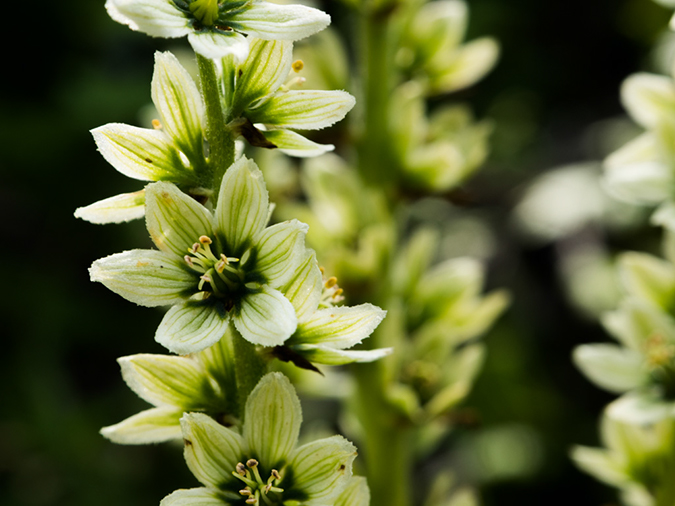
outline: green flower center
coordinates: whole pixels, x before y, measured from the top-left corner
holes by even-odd
[[[238,463],[235,470],[231,473],[238,479],[245,483],[245,487],[239,491],[239,495],[246,498],[244,503],[252,505],[260,505],[262,503],[269,506],[281,504],[281,494],[285,491],[277,486],[281,480],[279,472],[273,468],[267,480],[263,480],[258,469],[258,462],[254,459],[249,459],[246,464]]]
[[[240,288],[244,283],[244,272],[233,264],[243,265],[239,258],[229,257],[222,253],[218,255],[213,252],[211,248],[213,241],[207,236],[200,236],[199,240],[188,250],[188,254],[183,257],[189,267],[200,275],[200,281],[198,287],[198,291],[209,292],[218,297],[224,297]],[[206,284],[210,285],[207,290]]]
[[[217,0],[195,0],[189,4],[189,9],[196,19],[205,26],[213,26],[218,17],[219,11]]]

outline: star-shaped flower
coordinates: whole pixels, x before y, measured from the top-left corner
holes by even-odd
[[[181,438],[180,419],[185,412],[200,412],[209,415],[221,424],[232,425],[238,422],[233,415],[236,411],[236,384],[234,376],[232,333],[228,331],[216,344],[198,353],[185,356],[177,356],[153,354],[139,354],[118,359],[125,382],[137,395],[154,406],[130,417],[114,425],[102,428],[101,434],[112,441],[121,444],[139,444],[158,443]]]
[[[184,506],[198,504],[205,506],[265,505],[272,506],[290,505],[311,506],[334,504],[342,501],[341,494],[351,482],[351,469],[357,448],[341,436],[334,436],[297,446],[302,416],[299,400],[289,380],[281,373],[270,373],[263,378],[252,392],[246,402],[243,428],[241,432],[222,426],[208,416],[198,413],[188,413],[181,420],[187,465],[204,487],[178,490],[165,498],[159,506]],[[364,496],[368,491],[360,491],[356,497]]]
[[[292,130],[316,130],[325,128],[343,119],[356,103],[354,97],[345,91],[335,90],[291,90],[287,84],[303,80],[298,77],[289,79],[289,75],[299,72],[303,66],[301,61],[293,61],[293,44],[288,41],[270,41],[257,39],[252,41],[248,58],[240,64],[224,58],[222,65],[225,103],[231,123],[253,145],[271,148],[277,147],[290,156],[306,157],[317,156],[333,149],[333,145],[322,145],[311,141]]]
[[[282,5],[256,0],[107,0],[106,5],[109,14],[114,20],[127,25],[133,30],[157,37],[172,38],[186,36],[195,51],[208,58],[215,59],[231,54],[241,61],[245,59],[249,50],[247,36],[278,40],[299,40],[326,28],[330,22],[330,17],[322,11],[302,5]]]
[[[335,277],[324,280],[313,253],[298,270],[295,275],[283,289],[286,296],[294,306],[298,320],[298,328],[283,345],[275,347],[270,353],[281,360],[291,362],[301,367],[316,370],[313,364],[340,365],[357,362],[372,362],[390,354],[393,350],[389,348],[369,350],[348,350],[372,334],[386,315],[386,311],[369,303],[351,307],[335,305],[343,299]]]
[[[242,336],[252,343],[267,346],[282,345],[295,331],[298,323],[294,307],[279,289],[285,285],[311,253],[303,246],[307,226],[295,220],[266,227],[269,213],[268,195],[262,175],[255,163],[243,157],[230,167],[223,178],[216,209],[213,213],[169,183],[160,182],[149,185],[146,191],[146,223],[152,239],[159,250],[133,250],[109,256],[94,262],[90,270],[92,280],[101,282],[114,292],[135,303],[146,306],[173,306],[164,317],[155,336],[156,340],[173,352],[181,354],[193,353],[209,347],[222,337],[231,321]]]
[[[97,147],[105,159],[119,172],[131,178],[146,181],[170,181],[196,195],[206,187],[211,187],[211,171],[204,153],[204,106],[198,88],[187,71],[182,67],[175,56],[168,52],[157,52],[151,88],[151,97],[161,119],[153,121],[154,129],[141,128],[119,123],[111,123],[92,130]],[[97,224],[129,221],[143,216],[145,207],[145,190],[114,196],[76,210],[75,216]]]

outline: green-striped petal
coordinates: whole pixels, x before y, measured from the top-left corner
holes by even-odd
[[[181,260],[170,254],[154,250],[130,250],[103,258],[94,262],[89,270],[91,280],[100,282],[114,292],[130,301],[140,305],[151,307],[176,304],[183,301],[193,293],[197,283],[197,277],[187,269]]]
[[[180,439],[181,435],[179,420],[184,410],[173,407],[160,407],[143,411],[124,420],[117,424],[102,428],[100,432],[106,438],[118,444],[146,444],[159,443],[176,439]]]
[[[256,292],[247,294],[241,299],[239,308],[233,313],[233,322],[235,327],[244,338],[251,343],[269,347],[283,344],[293,333],[297,326],[297,318],[293,306],[279,291],[264,285]]]
[[[286,283],[295,273],[298,266],[311,253],[304,247],[304,240],[308,229],[307,225],[296,220],[280,223],[267,228],[256,238],[257,257],[255,265],[255,272],[260,273],[269,285],[276,288]]]
[[[156,246],[163,251],[171,252],[181,258],[188,253],[193,244],[199,241],[200,236],[207,236],[213,240],[213,218],[210,212],[195,200],[182,192],[174,184],[161,182],[147,186],[146,192],[146,224],[151,237]]]
[[[345,306],[322,309],[317,311],[305,321],[299,324],[297,330],[289,344],[318,344],[337,349],[343,349],[348,348],[360,342],[371,334],[380,323],[386,314],[386,311],[367,303],[351,307]]]
[[[249,8],[233,16],[233,20],[242,27],[242,31],[248,34],[262,39],[273,40],[298,40],[309,36],[327,27],[330,23],[330,16],[320,10],[302,5],[281,5],[262,1],[251,3]]]
[[[270,130],[261,132],[264,137],[286,155],[303,158],[319,156],[334,150],[334,145],[328,144],[318,144],[295,132],[283,129],[281,130]]]
[[[250,450],[267,469],[275,468],[280,469],[282,465],[286,463],[297,442],[302,419],[300,403],[295,390],[288,379],[282,373],[270,373],[263,377],[251,393],[246,403],[243,436]]]
[[[74,212],[75,217],[83,219],[91,223],[97,224],[120,223],[142,218],[145,213],[145,189],[141,191],[117,195],[94,203],[88,206],[79,208]]]
[[[178,354],[186,354],[198,352],[216,343],[226,332],[230,317],[229,313],[225,312],[217,303],[190,301],[184,304],[172,307],[163,318],[156,332],[155,340],[171,351]]]

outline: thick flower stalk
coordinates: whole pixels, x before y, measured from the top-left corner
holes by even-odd
[[[295,220],[266,227],[270,211],[267,192],[260,172],[254,162],[243,157],[229,169],[223,179],[216,209],[213,213],[170,183],[152,183],[146,191],[146,222],[151,238],[159,250],[133,250],[110,256],[94,262],[90,270],[92,280],[101,282],[115,292],[133,302],[147,306],[173,306],[164,317],[155,336],[156,340],[170,350],[180,354],[195,353],[208,347],[221,339],[231,321],[242,336],[251,343],[267,346],[282,345],[297,329],[297,318],[293,306],[279,289],[284,286],[311,253],[303,246],[307,226]]]
[[[207,58],[216,59],[232,54],[237,60],[242,61],[246,58],[249,49],[248,36],[271,40],[299,40],[326,28],[330,22],[330,17],[324,12],[302,5],[284,5],[256,0],[107,0],[106,8],[113,20],[127,25],[133,30],[142,32],[155,37],[173,38],[187,36],[195,52]]]
[[[358,483],[352,484],[352,463],[357,454],[354,446],[339,435],[297,446],[302,416],[299,400],[289,380],[280,373],[270,373],[264,377],[251,393],[246,403],[244,423],[241,432],[222,426],[209,417],[198,413],[187,414],[181,419],[187,465],[204,487],[177,491],[161,501],[161,506],[178,506],[200,504],[212,506],[257,505],[278,506],[282,505],[315,506],[345,502],[341,495],[349,485],[348,497],[353,493],[357,504],[362,503],[366,493]]]

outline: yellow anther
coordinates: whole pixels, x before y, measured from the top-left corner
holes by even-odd
[[[333,298],[336,298],[340,296],[344,293],[344,290],[342,288],[338,288],[333,295]]]
[[[212,240],[207,236],[203,235],[199,237],[199,239],[200,243],[204,245],[208,245],[212,244]]]
[[[154,119],[153,118],[152,123],[153,128],[158,130],[162,128],[162,126],[159,120],[158,119]]]
[[[226,265],[230,265],[228,264],[230,263],[228,258],[225,254],[221,253],[221,258],[222,262]]]
[[[257,504],[258,501],[257,498],[252,496],[252,497],[247,498],[245,502],[248,504]]]
[[[258,461],[254,459],[249,459],[248,461],[247,459],[246,465],[250,468],[254,468],[258,466]]]
[[[239,491],[240,495],[247,496],[251,496],[252,494],[252,492],[250,488],[247,487]]]
[[[324,267],[320,266],[319,267],[320,271],[322,275],[326,272],[325,271]]]
[[[277,480],[280,480],[281,478],[279,473],[276,469],[272,469],[271,474],[272,477]]]
[[[200,244],[198,243],[194,243],[192,246],[190,253],[196,253],[200,248]]]
[[[327,288],[331,288],[337,284],[337,278],[333,276],[332,275],[325,283],[325,287]]]
[[[304,67],[304,62],[301,60],[299,59],[292,63],[292,68],[296,73],[301,71]]]
[[[246,475],[246,470],[244,465],[240,462],[236,465],[236,471],[239,475],[244,476]]]

